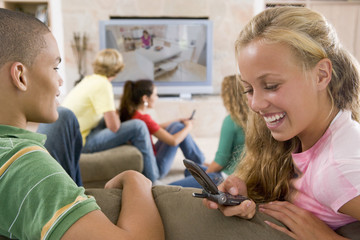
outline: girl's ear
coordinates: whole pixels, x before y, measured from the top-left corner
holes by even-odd
[[[316,66],[317,78],[317,84],[318,90],[322,90],[326,89],[331,80],[332,76],[332,65],[331,61],[327,58],[324,58],[318,62]]]
[[[11,66],[10,70],[12,81],[15,87],[21,91],[26,91],[28,87],[28,83],[25,74],[25,67],[22,63],[18,62],[14,62]]]
[[[148,102],[148,96],[147,95],[143,95],[142,98],[142,103],[147,102]]]

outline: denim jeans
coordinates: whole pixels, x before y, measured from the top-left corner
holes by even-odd
[[[185,178],[179,180],[171,183],[168,185],[175,185],[179,186],[186,187],[203,188],[196,180],[187,169],[184,172]],[[215,184],[216,185],[218,185],[224,181],[224,179],[221,173],[222,172],[214,172],[210,173],[206,173]],[[207,170],[207,167],[202,165],[198,165],[205,171]]]
[[[185,158],[191,160],[200,165],[204,162],[205,158],[203,154],[189,133],[184,140],[180,144],[176,146],[171,146],[159,140],[155,145],[156,155],[156,159],[161,178],[165,177],[169,172],[175,157],[177,151],[179,146]],[[180,131],[184,128],[184,124],[180,122],[174,122],[165,129],[171,134],[174,134]]]
[[[129,120],[121,123],[121,126],[118,131],[114,133],[106,127],[104,120],[100,121],[97,127],[94,128],[87,137],[85,145],[82,150],[83,153],[89,153],[102,151],[119,146],[130,143],[133,145],[142,153],[144,162],[144,167],[143,174],[152,181],[158,180],[159,176],[159,171],[153,151],[151,143],[150,138],[149,132],[144,122],[140,120],[134,119],[136,120]]]
[[[202,187],[195,179],[191,174],[190,176],[186,176],[186,177],[177,181],[171,183],[168,185],[175,185],[179,186],[186,187],[203,188]],[[218,185],[224,181],[224,180],[220,172],[214,172],[212,173],[208,173],[208,175],[213,182],[217,185]]]
[[[75,182],[78,186],[82,186],[82,183],[79,165],[79,161],[82,148],[82,137],[80,131],[78,122],[76,117],[71,110],[63,107],[58,107],[59,118],[56,122],[49,124],[40,123],[37,132],[46,135],[47,139],[44,145],[53,158],[55,158]]]

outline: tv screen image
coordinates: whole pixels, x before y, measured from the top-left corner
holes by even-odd
[[[149,79],[153,80],[158,89],[159,94],[179,94],[212,93],[211,71],[212,55],[212,24],[210,20],[198,19],[129,19],[113,19],[104,21],[100,21],[100,49],[111,48],[117,49],[123,55],[125,66],[124,70],[112,81],[115,91],[120,90],[124,83],[128,80]]]

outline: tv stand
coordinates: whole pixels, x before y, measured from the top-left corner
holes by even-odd
[[[180,96],[179,97],[183,99],[191,99],[192,98],[192,94],[190,93],[180,93]]]
[[[179,94],[158,94],[159,98],[164,99],[166,98],[171,99],[176,99],[191,100],[192,98],[192,94],[190,93],[181,93]]]

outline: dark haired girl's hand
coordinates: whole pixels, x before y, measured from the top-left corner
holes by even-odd
[[[182,123],[184,123],[186,121],[192,120],[188,118],[180,118],[178,121]]]
[[[192,126],[192,120],[186,119],[182,119],[181,123],[182,122],[185,126],[185,127],[189,127],[191,130]]]
[[[322,221],[308,211],[298,207],[290,202],[284,201],[276,201],[265,204],[259,205],[259,211],[264,213],[278,220],[288,227],[287,228],[279,226],[271,222],[265,221],[269,226],[286,234],[295,239],[302,239],[306,240],[317,239],[346,239],[337,234],[328,226]]]
[[[251,200],[247,200],[243,202],[239,205],[233,206],[223,206],[216,203],[207,199],[203,199],[203,203],[207,208],[212,209],[218,209],[226,216],[237,216],[246,219],[251,219],[255,215],[256,209],[256,204]],[[231,175],[221,184],[217,187],[220,191],[229,193],[233,195],[240,195],[247,196],[247,190],[245,182],[239,178],[235,176]]]

